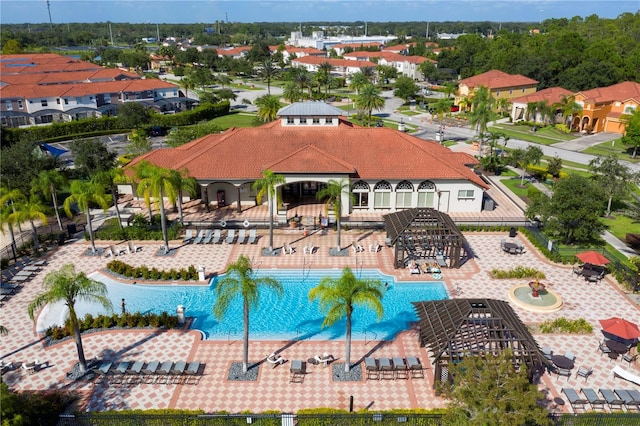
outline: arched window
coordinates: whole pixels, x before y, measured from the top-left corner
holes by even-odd
[[[354,196],[355,200],[354,207],[368,207],[368,199],[370,190],[370,186],[366,182],[362,181],[358,181],[353,184],[352,192]]]
[[[414,188],[411,183],[405,180],[400,182],[396,187],[396,207],[401,208],[409,208],[412,206],[413,192]]]
[[[423,181],[418,187],[418,203],[417,207],[435,207],[435,198],[436,188],[434,183],[430,181]]]
[[[389,182],[385,181],[379,181],[374,187],[374,208],[390,208],[390,200],[392,188]]]

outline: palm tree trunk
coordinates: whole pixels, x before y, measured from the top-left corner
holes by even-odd
[[[30,223],[32,232],[32,236],[34,244],[34,251],[36,251],[36,253],[39,249],[39,241],[36,227],[34,222],[32,221],[34,220],[30,220]]]
[[[163,239],[165,246],[165,252],[167,253],[169,252],[168,237],[166,221],[164,205],[164,195],[162,190],[161,189],[159,200],[161,220],[161,225],[163,237]]]
[[[59,212],[58,205],[55,188],[51,185],[50,189],[54,208],[58,225],[60,230],[62,231],[63,229],[61,221],[60,213]]]
[[[95,254],[97,250],[96,250],[91,221],[90,210],[91,209],[87,206],[86,216],[87,220],[87,226],[89,233],[90,240],[91,244],[92,252],[93,253]]]
[[[87,371],[87,366],[82,343],[77,316],[73,305],[68,304],[70,320],[73,330],[74,339],[76,346],[78,355],[79,365],[80,369],[83,373]]]
[[[348,311],[346,317],[346,335],[345,362],[345,366],[344,370],[347,374],[350,370],[350,363],[351,341],[351,325],[352,321],[351,316],[351,307],[347,307]]]
[[[272,209],[273,203],[272,197],[270,191],[268,191],[268,205],[269,213],[268,211],[269,217],[269,252],[273,251],[273,213]]]
[[[610,196],[608,200],[607,208],[606,211],[605,216],[609,216],[611,212],[612,197]]]
[[[341,213],[338,209],[336,212],[337,236],[337,249],[339,253],[341,249]]]
[[[179,220],[180,225],[183,225],[183,219],[182,200],[183,194],[181,188],[178,192],[178,197],[177,204],[178,208]]]
[[[111,185],[111,190],[112,200],[114,204],[116,214],[118,222],[118,224],[121,230],[123,229],[122,221],[121,216],[118,205],[118,198],[117,189],[115,185]]]
[[[244,299],[243,304],[243,321],[244,325],[243,336],[243,371],[245,374],[248,370],[248,361],[249,339],[249,308],[248,303],[246,299]]]
[[[15,235],[13,229],[13,225],[9,224],[8,223],[9,234],[10,232],[11,244],[12,252],[14,261],[18,260],[17,259],[16,248],[17,248],[15,239]]]

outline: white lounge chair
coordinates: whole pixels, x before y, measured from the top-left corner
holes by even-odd
[[[325,352],[321,358],[319,355],[315,355],[314,358],[320,365],[321,363],[323,367],[328,367],[329,363],[333,362],[335,359],[333,356]]]
[[[229,244],[233,244],[235,239],[235,231],[234,229],[230,229],[227,236],[226,241]]]
[[[193,238],[193,230],[191,229],[187,229],[186,232],[184,240],[183,238],[183,243],[190,243]]]
[[[139,249],[143,249],[142,248],[135,245],[130,241],[128,241],[127,244],[127,253],[129,254],[136,253]]]
[[[205,236],[203,240],[203,244],[209,244],[211,241],[213,236],[212,234],[212,230],[207,230]]]
[[[285,363],[286,361],[283,357],[274,353],[271,353],[267,358],[267,362],[274,368]]]
[[[615,366],[612,370],[614,377],[618,377],[636,384],[636,385],[640,385],[640,376],[637,375],[629,371],[625,370],[621,367],[619,366]]]
[[[292,254],[295,252],[295,248],[291,247],[288,243],[284,243],[283,248],[283,253],[286,254]]]
[[[382,247],[381,246],[379,243],[376,242],[374,243],[369,244],[369,252],[376,252],[380,251]]]
[[[352,249],[354,253],[356,253],[364,251],[364,247],[362,245],[356,244],[354,241],[352,244]]]
[[[240,229],[239,232],[237,242],[239,244],[245,244],[246,242],[247,235],[246,234],[246,230],[244,229]]]
[[[251,229],[249,233],[249,237],[248,242],[250,244],[255,244],[257,241],[256,229]]]
[[[212,243],[214,244],[218,244],[221,240],[221,231],[220,229],[216,229],[214,232]]]
[[[303,248],[303,253],[306,254],[313,254],[315,248],[313,245],[313,243],[309,242],[309,244]]]
[[[193,244],[197,244],[201,243],[204,238],[204,230],[201,229],[198,233],[194,240],[193,239]]]

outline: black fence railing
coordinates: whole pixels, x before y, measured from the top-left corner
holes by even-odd
[[[136,425],[155,426],[176,425],[201,426],[212,426],[223,425],[227,426],[252,424],[262,426],[332,426],[336,425],[353,426],[376,425],[444,426],[446,423],[443,415],[435,414],[354,413],[350,414],[238,414],[234,415],[226,414],[199,415],[191,414],[137,414],[127,413],[127,415],[92,413],[83,413],[76,415],[64,415],[60,417],[59,426],[104,426],[116,424],[120,426]],[[552,424],[559,426],[635,426],[640,424],[640,413],[604,413],[550,414],[549,418]]]

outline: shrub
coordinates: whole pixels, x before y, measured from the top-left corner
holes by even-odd
[[[575,320],[570,320],[564,317],[559,317],[552,321],[550,320],[545,321],[538,326],[541,333],[561,333],[584,334],[589,334],[593,332],[593,326],[583,318],[579,318]]]
[[[512,269],[505,270],[499,269],[493,269],[490,273],[491,277],[497,279],[522,278],[537,278],[542,279],[546,278],[544,273],[534,268],[526,267],[519,265]]]

